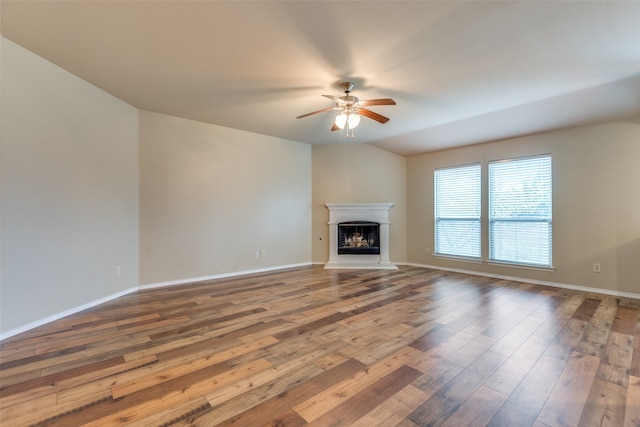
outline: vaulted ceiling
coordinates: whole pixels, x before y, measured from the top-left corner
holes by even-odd
[[[2,35],[137,108],[311,144],[344,143],[345,132],[330,132],[335,113],[328,112],[297,120],[296,116],[334,105],[320,94],[342,95],[340,83],[347,80],[356,83],[352,94],[362,99],[393,97],[398,105],[369,107],[391,119],[385,125],[365,118],[357,129],[352,143],[369,143],[402,156],[595,122],[640,117],[640,1],[286,1],[1,1]]]

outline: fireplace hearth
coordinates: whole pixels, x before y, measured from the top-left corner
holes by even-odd
[[[394,203],[327,203],[326,205],[329,210],[329,259],[324,268],[363,269],[398,269],[389,259],[389,211]]]

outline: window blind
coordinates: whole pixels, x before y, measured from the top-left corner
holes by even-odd
[[[445,168],[435,170],[435,253],[442,255],[480,258],[481,254],[481,169],[480,164],[469,165]]]
[[[489,258],[494,261],[537,266],[552,267],[552,179],[551,156],[545,155],[536,157],[489,162]]]

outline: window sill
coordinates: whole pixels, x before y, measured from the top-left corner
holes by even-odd
[[[511,262],[496,261],[488,260],[486,265],[491,265],[505,267],[524,269],[534,270],[541,271],[555,271],[555,266],[540,266],[528,264],[510,263]]]
[[[485,261],[481,258],[468,257],[451,255],[439,254],[432,254],[433,258],[443,259],[450,260],[468,262],[477,264],[481,264]]]

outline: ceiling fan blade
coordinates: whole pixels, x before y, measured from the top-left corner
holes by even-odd
[[[389,118],[386,117],[367,109],[362,108],[357,112],[361,115],[382,123],[385,123],[389,121]]]
[[[336,122],[334,122],[331,128],[331,131],[336,131],[341,129],[334,123]]]
[[[326,108],[316,111],[302,115],[295,117],[298,119],[306,117],[312,115],[329,111],[331,111],[335,108],[333,107],[328,107],[330,108]]]
[[[396,103],[393,99],[389,98],[386,98],[382,99],[377,99],[360,101],[359,104],[362,106],[383,105],[396,105]]]

